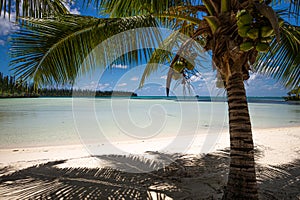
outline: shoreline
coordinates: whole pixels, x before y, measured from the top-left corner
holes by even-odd
[[[20,151],[26,149],[50,148],[57,147],[64,147],[79,146],[83,146],[83,144],[79,136],[77,141],[75,141],[75,140],[71,142],[66,144],[62,143],[58,144],[49,144],[29,145],[25,144],[24,146],[12,146],[2,147],[0,144],[0,152],[3,151],[15,151],[13,150]],[[295,128],[296,129],[300,128],[300,124],[298,125],[293,124],[284,126],[276,127],[262,127],[258,128],[252,127],[252,133],[261,131],[266,132],[271,131],[275,131],[283,129],[291,129]],[[198,136],[203,137],[203,136],[207,136],[209,134],[214,135],[218,135],[229,134],[229,132],[228,127],[223,127],[221,132],[217,134],[213,133],[207,133],[202,132],[198,134]],[[115,141],[115,143],[127,144],[134,143],[132,140],[122,139]],[[169,140],[174,137],[172,137],[169,133],[167,136],[163,136],[159,138],[159,140]],[[134,140],[140,140],[140,142],[151,141],[152,143],[153,139],[148,139],[147,138],[143,139],[135,139],[134,137]],[[197,135],[197,134],[190,134],[186,135],[182,135],[178,137],[188,137],[192,135]],[[89,145],[98,145],[103,143],[89,143]],[[208,129],[210,131],[208,132],[212,132],[213,131]],[[155,140],[156,141],[157,139],[154,139]]]
[[[77,159],[102,155],[145,155],[145,152],[176,153],[191,155],[199,155],[216,152],[229,148],[229,135],[227,130],[223,130],[221,134],[198,135],[194,138],[187,136],[180,136],[179,141],[186,144],[180,147],[177,142],[170,142],[171,137],[159,138],[144,140],[138,142],[122,141],[112,142],[112,145],[105,143],[87,144],[89,145],[79,144],[52,146],[31,147],[23,148],[10,148],[0,149],[0,167],[13,166],[17,169],[24,164],[25,167],[56,160],[64,160]],[[270,128],[266,129],[254,129],[253,134],[254,144],[257,149],[261,151],[263,155],[255,162],[265,165],[278,165],[291,162],[300,157],[300,126],[295,127]]]

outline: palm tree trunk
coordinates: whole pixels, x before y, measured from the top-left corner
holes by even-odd
[[[253,143],[251,125],[246,96],[243,80],[242,73],[233,73],[229,78],[226,88],[228,97],[229,120],[230,136],[230,167],[227,186],[225,192],[224,199],[258,199],[258,193],[257,188],[255,167],[254,156],[254,147]]]

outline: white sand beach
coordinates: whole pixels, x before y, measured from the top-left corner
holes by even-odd
[[[98,150],[94,152],[102,152],[102,155],[116,154],[117,152],[110,151],[111,149],[106,147],[109,144],[97,144],[83,145],[74,145],[25,148],[4,149],[0,149],[0,166],[12,166],[17,169],[51,161],[60,160],[68,160],[69,166],[72,167],[104,167],[94,160],[96,159],[91,154],[94,148]],[[283,128],[255,129],[253,131],[254,142],[256,147],[262,154],[257,158],[256,162],[263,165],[280,165],[288,163],[300,158],[300,127],[285,127]],[[190,147],[188,148],[182,148],[173,146],[167,150],[163,150],[163,153],[177,153],[199,155],[206,153],[210,153],[229,148],[229,135],[225,129],[220,135],[199,135],[194,138]],[[164,147],[174,138],[154,138],[156,139],[142,140],[139,142],[112,142],[113,146],[117,147],[127,154],[145,155],[147,151],[151,152]],[[181,136],[183,140],[191,140],[191,137],[187,136]],[[208,137],[213,137],[211,144],[208,144],[209,140]],[[95,156],[101,155],[100,153]],[[77,160],[75,162],[71,160]],[[79,160],[85,160],[82,162]]]
[[[120,142],[113,144],[124,150],[135,148],[136,155],[115,155],[106,148],[106,144],[86,146],[80,145],[55,146],[11,149],[0,149],[1,178],[0,193],[1,198],[10,199],[29,198],[31,194],[51,196],[57,198],[69,196],[75,198],[78,191],[82,191],[81,195],[94,195],[102,198],[113,199],[121,196],[126,197],[134,193],[140,199],[180,199],[184,198],[199,199],[221,199],[228,171],[229,159],[228,155],[229,139],[228,133],[224,131],[210,148],[203,148],[203,141],[209,141],[206,136],[201,135],[195,138],[194,142],[187,151],[181,153],[179,149],[174,148],[167,152],[157,152],[157,146],[167,145],[172,138],[162,138],[141,141],[137,143],[127,142]],[[299,183],[300,170],[299,166],[300,150],[300,127],[286,127],[284,128],[260,129],[253,129],[254,140],[256,148],[257,177],[259,186],[260,199],[283,199],[295,199],[300,198]],[[153,168],[156,172],[146,173],[135,169],[146,169],[142,166],[152,166],[158,156],[172,159],[167,166],[160,168]],[[97,147],[103,155],[92,155],[88,152]],[[144,159],[153,160],[150,164]],[[68,192],[63,188],[71,188]],[[128,172],[128,165],[132,171]],[[121,193],[116,193],[116,188]],[[146,180],[146,184],[140,184]]]

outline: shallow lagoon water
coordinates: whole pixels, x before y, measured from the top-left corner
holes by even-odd
[[[225,102],[194,101],[177,101],[173,99],[151,99],[103,98],[30,98],[26,99],[0,99],[0,148],[10,148],[78,144],[83,140],[92,142],[94,141],[101,142],[101,140],[145,140],[157,137],[166,137],[180,135],[207,134],[219,132],[228,129],[227,106]],[[249,103],[249,107],[253,129],[287,127],[300,125],[300,106],[281,102],[267,101],[264,102],[260,97],[259,102],[255,101]]]

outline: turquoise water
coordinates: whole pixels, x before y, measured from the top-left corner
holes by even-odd
[[[152,98],[153,99],[99,98],[94,99],[82,98],[36,98],[34,99],[0,99],[0,148],[8,148],[27,147],[49,145],[79,144],[82,138],[84,141],[121,140],[130,140],[132,139],[145,140],[157,137],[164,137],[177,135],[213,133],[228,129],[227,118],[227,106],[225,102],[218,101],[214,102],[209,101],[203,98],[198,101]],[[249,106],[253,127],[253,129],[264,128],[271,128],[293,126],[300,126],[300,106],[291,104],[284,103],[281,98],[254,98],[249,100]]]

